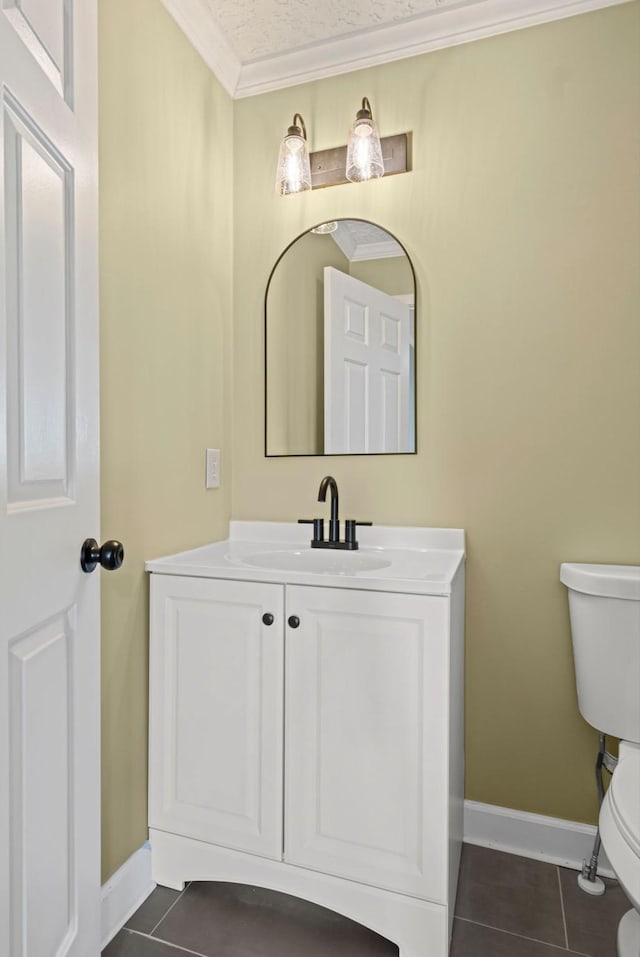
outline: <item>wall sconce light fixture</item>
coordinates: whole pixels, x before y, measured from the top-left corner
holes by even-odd
[[[352,182],[360,182],[407,171],[410,167],[409,160],[410,132],[380,138],[372,114],[372,110],[368,98],[364,97],[350,133],[348,145],[314,152],[309,155],[306,128],[301,115],[296,113],[280,148],[276,178],[276,193],[282,195]]]
[[[281,143],[278,160],[276,179],[276,192],[280,195],[285,195],[311,189],[312,185],[306,128],[302,116],[297,113],[293,116],[293,121]]]
[[[350,133],[347,147],[346,170],[346,177],[351,182],[360,182],[384,176],[384,166],[380,138],[373,118],[370,104],[367,97],[363,97],[362,106],[358,112]]]

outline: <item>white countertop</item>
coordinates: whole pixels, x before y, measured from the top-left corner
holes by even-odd
[[[380,526],[357,528],[357,537],[361,547],[356,551],[310,549],[311,526],[293,523],[251,522],[231,522],[229,539],[172,555],[148,561],[145,565],[146,570],[155,573],[205,578],[217,578],[398,592],[431,595],[450,595],[455,577],[464,562],[465,539],[463,530]],[[284,556],[294,564],[299,561],[302,567],[295,569],[260,567],[250,561],[278,560],[278,556]],[[310,570],[304,566],[313,562],[318,561],[326,565],[327,570]],[[385,563],[383,567],[364,569],[355,567],[359,562],[366,564]]]

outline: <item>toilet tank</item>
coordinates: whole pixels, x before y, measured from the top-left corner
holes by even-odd
[[[640,743],[640,566],[600,565],[562,563],[559,579],[568,587],[570,617],[579,708],[584,718],[599,731],[636,743]]]

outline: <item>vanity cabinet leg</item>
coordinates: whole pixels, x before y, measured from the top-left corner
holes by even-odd
[[[186,881],[181,881],[170,877],[159,875],[154,872],[152,875],[152,879],[157,885],[175,890],[181,892],[185,889]]]

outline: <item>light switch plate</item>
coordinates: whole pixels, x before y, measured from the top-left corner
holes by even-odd
[[[220,487],[220,449],[214,449],[206,448],[206,455],[205,484],[206,489]]]

